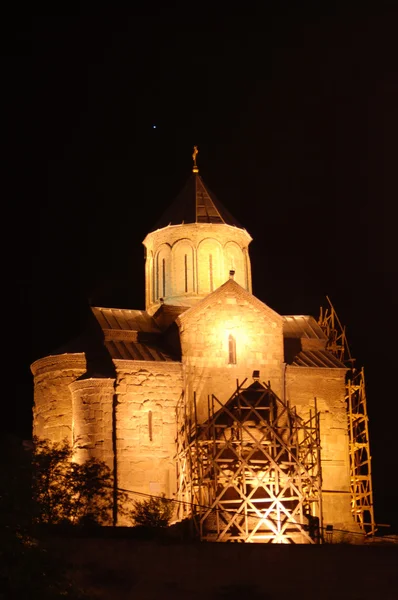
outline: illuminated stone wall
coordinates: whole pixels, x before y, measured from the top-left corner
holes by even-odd
[[[31,368],[34,378],[33,434],[39,437],[48,439],[53,442],[59,442],[66,439],[72,444],[72,423],[73,419],[72,408],[72,400],[69,385],[86,372],[86,360],[84,354],[68,354],[70,355],[51,356],[41,359],[32,364]]]
[[[163,298],[166,303],[170,304],[191,306],[223,284],[228,279],[231,268],[235,271],[235,280],[245,289],[251,292],[252,286],[250,261],[248,247],[252,238],[246,230],[223,224],[212,224],[195,223],[165,227],[149,234],[143,242],[146,249],[146,265],[145,270],[146,288],[146,308],[152,315],[160,305],[159,299]]]
[[[208,396],[215,395],[223,405],[236,390],[237,383],[251,382],[253,371],[260,371],[260,380],[270,384],[273,391],[306,418],[316,396],[320,416],[322,473],[323,477],[323,525],[331,524],[337,529],[356,531],[351,512],[349,454],[345,392],[345,368],[287,367],[284,362],[283,318],[251,294],[250,263],[246,254],[249,236],[244,230],[227,226],[194,224],[185,226],[186,237],[181,239],[181,226],[169,227],[154,233],[147,240],[147,249],[169,262],[163,274],[169,303],[191,302],[191,306],[181,313],[176,319],[181,345],[181,362],[162,361],[113,360],[116,378],[85,378],[87,366],[84,354],[67,354],[46,357],[35,362],[31,367],[34,378],[34,435],[56,442],[66,439],[71,442],[78,440],[80,447],[75,456],[78,461],[93,457],[104,461],[112,470],[116,467],[117,487],[139,493],[172,496],[176,491],[176,404],[183,394],[193,415],[195,396],[198,422],[208,419]],[[208,253],[214,257],[213,284],[221,284],[212,293],[208,287]],[[147,293],[152,293],[153,262],[147,260]],[[193,285],[184,296],[187,274]],[[150,305],[151,312],[159,306],[157,300]],[[231,265],[237,267],[237,273],[229,273]],[[191,252],[190,264],[184,259]]]
[[[147,313],[156,317],[150,328],[151,335],[167,329],[177,315],[176,322],[168,331],[168,341],[178,354],[181,345],[181,361],[113,360],[115,378],[87,377],[86,355],[73,353],[42,358],[31,365],[34,381],[34,435],[56,442],[66,439],[71,442],[78,440],[80,447],[76,454],[78,461],[94,457],[106,462],[115,472],[119,488],[147,494],[173,496],[176,490],[176,404],[183,395],[193,418],[195,404],[199,423],[208,419],[208,397],[214,394],[223,405],[236,390],[237,383],[251,383],[253,371],[259,371],[260,381],[271,384],[272,391],[306,417],[315,397],[320,412],[324,523],[345,529],[353,527],[350,503],[350,478],[345,390],[345,369],[325,369],[286,366],[284,362],[283,317],[253,296],[249,248],[252,238],[245,229],[222,223],[180,223],[150,232],[143,241],[145,249],[145,300]],[[126,348],[118,355],[117,343],[128,330],[125,340],[139,343],[139,333],[148,333],[149,315],[145,315],[145,325],[134,324],[134,332],[128,323],[98,323],[106,333],[105,339],[115,344],[115,356],[130,356]],[[311,339],[303,331],[304,340],[292,340],[309,350],[324,349],[327,340]],[[151,357],[155,354],[140,354],[131,347],[131,356]],[[199,196],[195,196],[195,209],[197,215]]]
[[[314,398],[317,398],[317,407],[320,412],[321,453],[324,525],[331,524],[336,528],[355,530],[351,510],[348,426],[345,402],[345,377],[346,369],[309,368],[288,366],[286,372],[286,398],[296,408],[299,415],[307,417],[309,408],[314,406]]]
[[[182,374],[181,363],[115,361],[117,372],[116,388],[117,398],[116,415],[117,429],[116,434],[118,474],[118,486],[122,488],[156,495],[164,493],[169,497],[176,491],[176,473],[174,460],[176,449],[176,404],[182,393]]]
[[[177,322],[181,339],[182,362],[113,360],[117,379],[84,378],[87,363],[83,354],[67,354],[43,358],[32,365],[34,380],[34,434],[55,441],[79,439],[80,447],[75,457],[79,460],[94,457],[105,461],[112,470],[116,462],[118,487],[146,494],[173,496],[176,490],[176,404],[182,394],[192,403],[195,392],[198,422],[202,422],[208,418],[208,395],[213,394],[224,404],[236,390],[237,381],[251,380],[253,371],[259,369],[261,381],[270,382],[273,390],[281,399],[285,398],[305,418],[316,396],[320,416],[323,487],[323,525],[332,524],[335,529],[356,531],[351,512],[347,420],[345,401],[345,369],[314,368],[285,366],[283,347],[283,318],[250,294],[231,278],[202,301],[179,315]]]
[[[260,370],[262,380],[271,382],[272,388],[280,397],[282,390],[283,366],[283,322],[279,315],[244,290],[234,280],[230,280],[199,304],[180,315],[177,320],[179,325],[185,378],[185,386],[187,397],[191,399],[196,392],[198,422],[207,419],[207,396],[212,393],[224,404],[236,390],[237,380],[241,383],[246,377],[251,381],[253,370]],[[232,335],[235,348],[230,347]],[[230,356],[231,350],[235,350],[235,356]]]
[[[112,471],[113,469],[113,416],[114,380],[105,378],[89,378],[75,381],[69,386],[72,397],[73,417],[73,441],[77,443],[78,448],[74,456],[75,460],[83,462],[91,457],[105,462]]]
[[[175,492],[176,484],[174,459],[176,447],[176,404],[182,393],[182,363],[169,363],[115,360],[117,375],[116,380],[103,378],[77,379],[85,373],[86,363],[83,355],[60,355],[39,360],[31,366],[35,381],[33,434],[56,443],[66,438],[69,442],[78,441],[78,448],[73,458],[79,461],[96,458],[105,462],[113,471],[116,450],[118,486],[122,488],[145,493],[164,493],[169,497]]]

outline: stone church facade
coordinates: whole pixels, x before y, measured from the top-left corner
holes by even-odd
[[[323,524],[339,529],[355,531],[350,498],[349,446],[345,400],[346,367],[326,349],[327,338],[314,317],[298,315],[281,316],[253,295],[249,251],[251,236],[229,213],[204,183],[195,165],[184,189],[145,239],[145,310],[93,307],[87,329],[80,337],[52,354],[35,361],[31,367],[34,379],[34,435],[54,441],[80,441],[75,460],[82,461],[92,456],[105,461],[116,475],[118,488],[174,498],[178,495],[176,452],[177,431],[176,414],[177,404],[183,402],[191,411],[194,397],[196,424],[204,424],[209,416],[209,397],[213,395],[224,405],[242,381],[252,382],[254,374],[269,385],[275,395],[304,419],[316,402],[319,419],[321,483],[322,502],[317,509]]]

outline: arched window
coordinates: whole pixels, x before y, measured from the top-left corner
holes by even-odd
[[[162,262],[162,296],[164,297],[166,294],[166,273],[165,260],[163,257]]]
[[[213,292],[216,289],[224,282],[222,279],[222,265],[223,263],[222,248],[218,241],[210,238],[208,238],[201,241],[198,247],[198,290],[199,294],[204,294]]]
[[[213,285],[213,259],[212,254],[209,254],[209,282],[210,292],[212,292],[214,288]]]
[[[151,267],[151,275],[152,279],[151,283],[152,289],[152,302],[155,302],[156,298],[156,273],[154,260],[152,260]]]
[[[235,274],[234,278],[237,283],[246,289],[248,289],[247,284],[247,279],[246,268],[245,264],[244,255],[241,248],[234,242],[229,242],[225,245],[224,252],[224,260],[225,278],[228,279],[228,274],[230,270],[234,270]]]
[[[229,334],[228,341],[228,353],[229,355],[228,364],[236,364],[236,342],[235,337],[231,334]]]
[[[148,428],[149,440],[151,441],[153,440],[152,427],[152,411],[148,411]]]
[[[194,250],[190,241],[185,239],[183,239],[176,242],[172,250],[172,286],[171,295],[180,295],[190,293],[194,290]]]
[[[162,297],[166,297],[170,292],[169,288],[170,272],[170,248],[164,243],[160,248],[156,256],[156,298],[157,300]]]

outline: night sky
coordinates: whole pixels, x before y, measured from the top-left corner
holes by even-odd
[[[10,235],[3,263],[11,263],[7,313],[12,315],[13,358],[16,362],[17,395],[1,428],[26,438],[31,435],[32,378],[29,364],[76,335],[83,326],[91,305],[144,309],[144,237],[183,186],[192,171],[192,145],[199,146],[198,166],[205,183],[254,238],[250,246],[254,295],[281,314],[312,314],[316,319],[328,295],[346,329],[351,353],[365,370],[373,463],[376,517],[379,522],[397,522],[396,424],[398,419],[396,370],[397,272],[396,224],[398,144],[397,3],[373,3],[373,8],[351,9],[349,2],[323,9],[297,2],[280,2],[277,9],[236,15],[202,9],[200,4],[138,12],[99,6],[74,12],[24,13],[8,17],[3,57],[3,147],[10,163],[5,172],[3,234]]]

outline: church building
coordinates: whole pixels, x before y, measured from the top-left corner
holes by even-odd
[[[90,323],[82,335],[54,353],[35,361],[31,367],[34,379],[34,435],[54,441],[79,441],[76,458],[79,462],[92,457],[105,461],[112,471],[118,488],[176,500],[175,520],[192,518],[202,540],[285,543],[313,543],[324,539],[324,531],[358,531],[351,509],[349,443],[346,401],[346,366],[327,347],[327,336],[313,315],[281,315],[253,295],[249,248],[252,237],[225,208],[199,175],[194,147],[193,170],[182,191],[143,240],[145,251],[145,309],[91,307]]]

